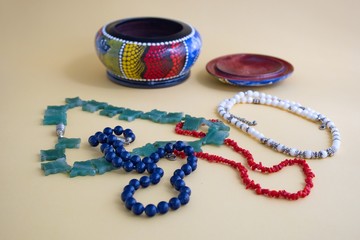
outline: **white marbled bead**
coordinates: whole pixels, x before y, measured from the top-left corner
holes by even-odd
[[[295,157],[297,154],[298,150],[294,148],[291,148],[289,152],[291,156]]]
[[[307,150],[305,151],[304,152],[304,157],[309,159],[309,157],[310,159],[312,155],[312,151],[308,150]]]

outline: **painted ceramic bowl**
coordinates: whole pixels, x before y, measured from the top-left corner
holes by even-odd
[[[148,17],[142,18],[132,18],[115,21],[104,26],[97,32],[95,42],[97,54],[102,63],[106,66],[109,79],[115,82],[129,87],[148,88],[156,88],[172,86],[180,83],[186,80],[190,74],[190,69],[198,58],[202,44],[200,34],[191,26],[182,22],[168,19]]]

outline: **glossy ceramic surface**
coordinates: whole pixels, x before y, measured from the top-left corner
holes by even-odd
[[[212,60],[207,64],[206,68],[209,73],[217,79],[227,84],[242,86],[262,86],[276,83],[290,76],[294,69],[292,65],[286,61],[275,57],[256,54],[233,54],[220,57]]]
[[[168,19],[156,18],[134,18],[119,20],[106,25],[100,29],[96,35],[95,45],[98,57],[107,68],[107,74],[110,79],[115,82],[129,87],[150,88],[155,88],[172,86],[180,83],[184,81],[189,77],[191,68],[199,56],[201,47],[201,40],[200,35],[194,28],[187,24],[181,22]]]

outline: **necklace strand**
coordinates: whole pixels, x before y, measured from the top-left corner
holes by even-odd
[[[267,174],[278,172],[288,166],[297,165],[302,168],[302,170],[305,176],[305,185],[303,189],[293,193],[291,193],[285,190],[273,190],[262,188],[260,184],[250,179],[246,167],[239,162],[227,159],[223,157],[202,152],[196,152],[194,156],[208,161],[227,165],[232,167],[238,171],[242,180],[246,187],[246,189],[252,189],[256,194],[274,198],[281,198],[289,200],[297,200],[300,198],[304,198],[309,195],[314,185],[312,180],[315,176],[304,159],[287,159],[271,167],[262,166],[262,163],[256,163],[251,153],[247,150],[239,146],[234,140],[228,138],[224,140],[224,144],[243,156],[247,161],[247,163],[252,170]],[[200,138],[201,138],[207,135],[203,132],[192,131],[183,129],[183,122],[181,122],[176,125],[175,132],[178,134]]]
[[[255,91],[255,92],[250,90],[245,92],[239,92],[231,98],[223,100],[218,106],[217,110],[220,116],[222,117],[230,123],[243,131],[267,146],[281,153],[291,156],[309,159],[324,158],[335,155],[334,154],[339,150],[341,142],[340,134],[334,123],[328,118],[322,114],[315,111],[310,108],[307,108],[297,103],[286,100],[279,99],[278,97]],[[288,147],[270,138],[268,138],[251,126],[257,125],[255,121],[249,121],[243,118],[238,117],[229,112],[233,106],[240,103],[261,104],[276,107],[290,112],[315,122],[319,122],[322,130],[327,129],[330,131],[332,139],[332,145],[327,149],[318,151],[306,150],[299,150],[295,148]]]
[[[163,147],[158,148],[148,156],[142,158],[138,155],[129,153],[124,147],[124,143],[126,146],[135,140],[135,135],[131,129],[124,129],[119,125],[114,128],[106,127],[101,133],[100,131],[89,137],[88,141],[91,146],[96,147],[99,145],[105,159],[117,169],[123,168],[126,172],[130,172],[135,171],[142,174],[146,171],[149,175],[144,175],[138,179],[135,178],[129,181],[129,184],[124,187],[121,194],[121,198],[126,208],[131,211],[136,215],[142,215],[144,212],[148,217],[152,217],[158,214],[163,214],[168,213],[169,209],[176,210],[181,206],[187,204],[190,200],[191,190],[184,181],[184,177],[189,175],[197,169],[197,159],[193,147],[186,145],[183,141],[178,141],[174,144],[168,143]],[[161,180],[164,174],[164,170],[157,165],[161,158],[170,158],[174,160],[174,151],[181,152],[187,159],[186,163],[182,165],[179,169],[175,170],[170,180],[171,185],[179,192],[178,196],[172,198],[168,201],[161,201],[156,205],[151,203],[146,205],[136,200],[134,196],[136,191],[140,188],[146,188],[152,185],[158,184]],[[124,135],[123,139],[118,137]]]

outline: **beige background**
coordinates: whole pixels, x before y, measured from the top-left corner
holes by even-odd
[[[316,0],[288,1],[233,0],[211,1],[200,0],[164,1],[126,1],[122,0],[84,1],[40,1],[0,0],[0,77],[2,84],[0,90],[1,124],[0,179],[0,240],[21,239],[203,239],[360,239],[359,220],[359,111],[358,103],[360,50],[359,0]],[[44,176],[40,169],[39,150],[53,147],[55,142],[54,127],[40,124],[47,105],[62,105],[66,97],[78,96],[85,100],[95,99],[116,105],[146,111],[155,108],[166,111],[181,111],[194,116],[217,118],[216,105],[222,100],[248,88],[238,88],[223,84],[209,76],[205,70],[206,63],[216,57],[230,53],[260,53],[282,58],[294,64],[295,72],[290,78],[275,86],[256,88],[261,91],[301,103],[326,115],[333,120],[341,132],[343,143],[339,152],[332,158],[307,161],[316,175],[313,190],[307,198],[292,202],[258,196],[245,188],[236,172],[229,167],[200,161],[198,170],[185,180],[193,191],[190,203],[179,211],[150,219],[132,216],[123,206],[119,198],[123,185],[137,175],[114,171],[100,176],[71,178],[63,174]],[[203,47],[199,60],[193,68],[191,77],[183,84],[171,88],[147,90],[126,88],[113,83],[106,78],[104,68],[97,58],[94,49],[94,34],[103,24],[117,19],[138,16],[156,16],[177,19],[189,23],[198,29],[203,39]],[[274,108],[250,105],[234,107],[234,112],[259,122],[257,129],[285,144],[303,149],[324,150],[329,144],[329,135],[317,129],[317,125]],[[99,152],[87,146],[86,140],[89,135],[108,126],[122,125],[133,128],[138,138],[131,148],[158,140],[190,139],[174,134],[172,125],[160,125],[140,120],[129,123],[75,110],[68,113],[69,125],[65,136],[82,138],[81,149],[66,151],[70,163],[100,156]],[[303,176],[298,167],[292,167],[274,175],[266,176],[250,172],[250,176],[264,187],[297,191],[303,187]],[[269,166],[280,162],[287,157],[265,147],[233,127],[230,136],[253,153],[255,160]],[[136,197],[145,203],[169,199],[173,194],[168,185],[169,174],[180,164],[162,161],[161,165],[168,174],[159,186],[137,192]],[[244,159],[223,147],[205,147],[204,151],[218,154],[244,163]]]

